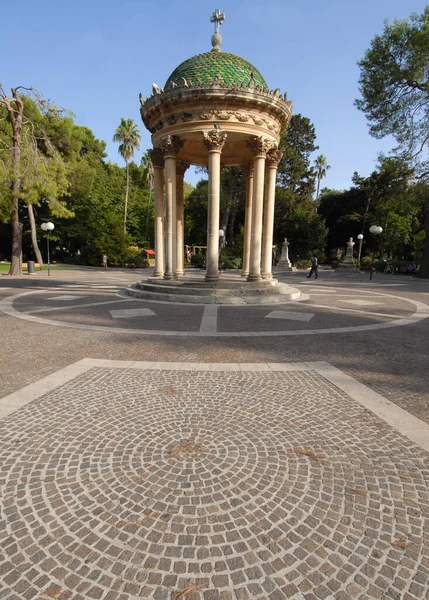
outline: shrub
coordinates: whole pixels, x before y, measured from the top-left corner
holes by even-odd
[[[297,259],[296,265],[297,269],[306,269],[311,267],[311,261],[309,260],[303,259],[299,259],[298,261]]]
[[[191,265],[197,268],[203,268],[204,266],[205,260],[205,256],[201,253],[197,253],[199,254],[192,254],[191,259]]]
[[[223,257],[222,255],[221,260],[221,262],[223,266],[223,268],[228,269],[241,269],[242,267],[242,258],[240,257],[233,257],[229,256]]]

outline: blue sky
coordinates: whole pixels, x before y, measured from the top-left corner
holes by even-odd
[[[213,31],[210,16],[217,7],[227,14],[221,29],[223,50],[244,57],[262,73],[270,89],[279,87],[293,102],[293,112],[309,117],[315,126],[319,148],[315,155],[323,153],[331,166],[323,185],[338,189],[349,188],[354,170],[365,176],[373,170],[379,153],[389,151],[394,144],[392,140],[376,140],[370,137],[365,117],[352,104],[358,93],[359,70],[356,63],[364,54],[375,34],[382,32],[384,19],[407,18],[412,12],[423,13],[425,2],[415,0],[363,0],[353,3],[336,0],[309,0],[302,2],[239,0],[223,0],[219,4],[202,0],[103,0],[75,0],[71,2],[47,0],[23,0],[17,5],[9,2],[2,5],[0,28],[0,82],[8,89],[20,85],[37,87],[44,97],[72,111],[78,124],[89,126],[97,137],[106,141],[109,160],[122,164],[112,137],[121,117],[134,119],[142,132],[142,150],[151,147],[150,136],[140,120],[138,93],[149,97],[153,81],[162,87],[174,68],[189,57],[211,49],[210,39]],[[194,184],[200,178],[188,170],[186,179]]]

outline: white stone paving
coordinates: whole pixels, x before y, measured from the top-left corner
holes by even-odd
[[[217,332],[217,323],[218,305],[205,305],[204,311],[199,331],[201,333],[213,333]]]
[[[355,299],[353,300],[341,300],[341,302],[350,304],[358,306],[369,306],[373,305],[374,306],[379,306],[383,304],[380,302],[374,302],[366,300],[360,299]]]
[[[315,315],[315,313],[305,313],[290,311],[283,311],[275,310],[266,315],[265,318],[281,319],[288,320],[300,321],[309,322]]]
[[[137,308],[135,309],[127,309],[111,310],[109,311],[113,319],[114,318],[124,318],[141,317],[156,316],[155,312],[148,308]]]
[[[47,301],[68,301],[75,300],[76,298],[76,296],[72,295],[60,295],[62,296],[57,296],[49,298],[46,298]]]

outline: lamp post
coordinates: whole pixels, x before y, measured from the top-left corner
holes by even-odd
[[[223,239],[225,235],[225,233],[223,229],[219,229],[219,267],[220,275],[222,271],[221,262],[221,250],[222,252]]]
[[[364,238],[363,234],[361,233],[362,234],[358,234],[357,238],[359,241],[358,258],[358,262],[360,266],[360,264],[361,254],[363,238]]]
[[[48,272],[48,276],[50,276],[50,259],[49,238],[49,233],[53,230],[55,226],[52,222],[41,223],[41,228],[42,230],[48,232],[46,233],[47,243],[47,254]]]
[[[376,241],[376,236],[382,233],[383,229],[379,226],[374,225],[370,227],[369,231],[374,235],[373,242],[372,251],[372,255],[370,271],[370,280],[372,280],[373,272],[374,253],[375,249]]]

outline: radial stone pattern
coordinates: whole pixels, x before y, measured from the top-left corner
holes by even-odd
[[[427,591],[429,551],[427,541],[429,506],[425,453],[314,372],[192,372],[94,368],[3,420],[0,430],[1,489],[3,508],[0,535],[2,580],[1,599],[75,600],[206,599],[367,598],[422,598]]]

